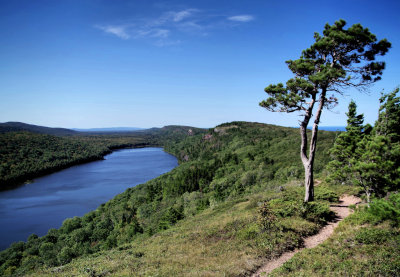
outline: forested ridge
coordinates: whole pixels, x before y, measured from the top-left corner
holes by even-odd
[[[42,266],[53,266],[66,264],[77,257],[89,255],[102,250],[112,249],[136,239],[150,236],[170,228],[182,219],[191,217],[206,209],[257,191],[261,191],[298,178],[302,175],[301,164],[297,159],[297,149],[299,145],[298,129],[281,127],[256,123],[234,122],[212,128],[206,133],[199,131],[190,131],[186,128],[179,130],[171,127],[164,131],[164,140],[165,150],[176,155],[182,164],[170,172],[148,182],[129,189],[93,211],[80,218],[76,217],[65,221],[60,229],[52,229],[43,237],[39,238],[35,235],[30,236],[27,243],[15,243],[0,254],[0,273],[24,274]],[[317,158],[316,168],[320,173],[329,158],[327,152],[336,137],[336,133],[320,131],[319,154]],[[185,134],[185,139],[176,134]]]
[[[25,181],[29,179],[61,169],[79,163],[100,159],[106,154],[111,151],[108,147],[98,144],[93,144],[79,140],[58,137],[50,135],[37,134],[26,132],[9,132],[0,135],[0,189]]]

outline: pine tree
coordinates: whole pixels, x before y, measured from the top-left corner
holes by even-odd
[[[355,160],[357,144],[362,140],[364,136],[370,133],[371,128],[369,125],[365,126],[363,125],[364,121],[364,115],[362,114],[357,115],[357,104],[352,100],[349,105],[348,111],[346,114],[348,118],[347,121],[346,132],[341,133],[337,138],[332,149],[331,148],[330,153],[332,160],[327,167],[328,174],[327,181],[334,184],[351,184],[352,182],[350,177],[352,173],[352,167],[355,165],[351,162]]]
[[[380,100],[381,106],[380,104],[379,115],[377,122],[376,120],[374,131],[377,136],[385,136],[387,139],[387,148],[386,158],[393,162],[392,168],[390,170],[389,186],[388,190],[394,191],[400,189],[400,97],[398,96],[399,88],[398,88],[387,94],[382,94]]]
[[[351,170],[352,176],[352,182],[362,187],[366,195],[368,204],[370,203],[371,196],[376,196],[380,197],[384,196],[391,186],[391,178],[395,163],[390,157],[389,145],[389,138],[382,136],[377,135],[366,137],[359,142],[354,156],[350,162],[353,166]]]
[[[291,113],[300,111],[302,118],[300,125],[301,144],[300,149],[300,156],[304,167],[305,177],[305,193],[304,202],[314,201],[314,184],[313,175],[319,123],[323,109],[328,109],[338,104],[337,93],[343,94],[343,89],[354,87],[361,89],[381,79],[386,64],[382,61],[375,61],[380,56],[384,56],[392,45],[385,39],[379,41],[368,29],[359,24],[355,24],[347,29],[344,28],[347,23],[343,20],[339,20],[332,25],[326,24],[322,35],[318,33],[314,33],[315,43],[303,52],[299,59],[286,62],[294,77],[288,80],[285,85],[281,83],[268,85],[264,90],[270,96],[259,105],[270,111]],[[307,137],[307,128],[313,117],[313,124],[310,141]]]
[[[396,97],[396,95],[399,91],[399,88],[398,88],[388,94],[382,94],[380,101],[381,105],[379,111],[379,115],[378,119],[375,124],[375,130],[377,135],[387,136],[392,144],[400,143],[400,97]]]

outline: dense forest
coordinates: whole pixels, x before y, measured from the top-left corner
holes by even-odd
[[[137,237],[150,236],[169,228],[184,218],[193,216],[203,210],[256,191],[262,191],[267,188],[300,178],[303,172],[301,163],[297,158],[297,150],[299,146],[298,129],[281,127],[256,123],[234,122],[221,125],[204,133],[199,130],[197,135],[192,131],[170,127],[163,131],[165,149],[179,158],[181,165],[170,172],[148,182],[130,189],[81,218],[77,217],[65,220],[61,228],[49,230],[48,234],[40,238],[34,234],[29,237],[27,243],[17,242],[0,254],[0,273],[23,274],[43,265],[50,266],[64,265],[77,257],[117,247],[133,240]],[[328,151],[338,133],[321,131],[319,149],[316,165],[317,172],[321,172],[329,158]],[[96,144],[109,142],[109,138],[95,137]],[[185,133],[185,139],[178,138],[181,133]]]
[[[79,163],[100,159],[106,154],[110,152],[109,148],[99,144],[93,144],[79,140],[58,137],[50,135],[38,134],[26,132],[7,132],[0,135],[0,179],[1,189],[5,189],[8,186],[14,185],[32,178]]]

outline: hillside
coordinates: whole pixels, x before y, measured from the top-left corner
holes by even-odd
[[[35,133],[53,135],[58,136],[75,135],[78,133],[75,131],[70,129],[60,128],[53,128],[28,124],[20,122],[7,122],[3,123],[0,123],[0,133],[15,132],[26,131]]]
[[[184,128],[168,127],[154,132],[163,132],[169,139],[164,140],[165,149],[179,158],[181,165],[172,171],[146,183],[130,189],[81,218],[67,219],[59,230],[53,229],[44,237],[30,236],[27,243],[16,243],[0,254],[0,273],[25,274],[35,269],[34,275],[43,274],[53,275],[54,270],[45,268],[73,263],[58,270],[65,275],[90,273],[116,275],[126,274],[138,270],[144,275],[187,274],[186,270],[193,270],[192,275],[206,275],[210,271],[230,275],[242,265],[243,272],[250,272],[260,264],[266,254],[275,255],[300,244],[302,236],[315,233],[332,215],[325,201],[338,199],[336,194],[322,187],[317,198],[322,201],[299,209],[294,207],[302,206],[302,188],[298,186],[303,171],[298,156],[299,138],[297,129],[256,123],[232,122],[209,130],[206,134],[190,132]],[[276,221],[276,232],[267,233],[257,219],[259,204],[268,199],[275,199],[271,208],[282,216]],[[327,151],[333,143],[336,133],[321,131],[316,166],[317,173],[321,172],[328,160]],[[243,262],[234,267],[223,265],[227,258],[217,253],[230,253]],[[183,129],[187,133],[184,139],[176,137]],[[106,261],[110,256],[116,259],[111,265]],[[286,205],[293,207],[286,211]],[[188,263],[189,259],[197,264]]]

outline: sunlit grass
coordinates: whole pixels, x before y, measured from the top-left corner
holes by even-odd
[[[258,213],[258,207],[263,200],[278,196],[283,193],[275,190],[251,195],[241,199],[231,200],[204,211],[196,216],[185,219],[170,229],[149,237],[141,237],[132,242],[113,250],[100,252],[93,255],[77,259],[63,267],[43,269],[32,275],[52,276],[56,271],[58,276],[166,276],[245,276],[256,270],[264,261],[300,245],[302,236],[313,234],[319,229],[319,225],[297,216],[279,219],[277,223],[280,227],[273,231],[262,231],[257,221]],[[299,189],[295,188],[289,188],[296,195]]]

